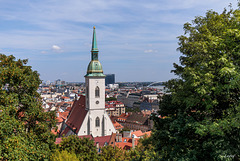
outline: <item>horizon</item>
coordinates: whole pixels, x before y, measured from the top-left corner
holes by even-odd
[[[206,0],[198,1],[186,0],[182,1],[172,0],[168,1],[158,0],[153,0],[149,2],[141,1],[108,1],[104,0],[87,2],[81,2],[76,0],[62,1],[51,1],[47,0],[39,1],[32,1],[24,0],[20,1],[12,0],[10,1],[0,2],[0,36],[5,39],[0,43],[0,53],[8,55],[13,55],[18,59],[29,59],[28,65],[39,72],[40,78],[44,81],[48,80],[53,81],[59,79],[69,82],[84,82],[84,76],[86,73],[88,64],[90,61],[93,26],[96,26],[96,33],[99,52],[99,59],[103,67],[104,74],[110,73],[115,74],[116,82],[143,82],[166,81],[177,77],[172,73],[169,72],[173,69],[173,63],[179,63],[180,52],[177,51],[178,45],[177,37],[184,34],[183,27],[184,23],[191,22],[197,16],[204,16],[208,9],[221,13],[224,8],[230,9],[230,3],[234,9],[237,7],[237,1]]]

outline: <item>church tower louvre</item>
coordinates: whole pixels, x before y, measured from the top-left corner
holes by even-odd
[[[87,70],[87,74],[85,75],[86,95],[84,96],[80,96],[80,99],[74,102],[71,112],[66,120],[61,133],[62,136],[76,135],[80,136],[87,135],[91,135],[94,137],[111,135],[112,133],[116,133],[116,131],[111,120],[105,110],[105,76],[103,72],[102,66],[98,59],[98,51],[96,37],[95,26],[93,29],[93,36],[91,54],[91,60],[88,66]]]

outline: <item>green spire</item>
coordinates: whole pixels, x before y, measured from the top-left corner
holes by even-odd
[[[93,27],[93,36],[92,45],[91,56],[91,60],[88,66],[87,71],[87,75],[86,73],[85,77],[90,77],[92,76],[97,77],[95,76],[100,77],[105,77],[105,74],[104,76],[102,66],[98,59],[98,52],[97,43],[96,36],[95,27]]]
[[[96,34],[95,29],[95,25],[93,28],[93,34],[92,47],[92,52],[95,51],[97,52],[98,50],[97,45]]]

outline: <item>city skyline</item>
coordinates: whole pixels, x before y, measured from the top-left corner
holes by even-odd
[[[175,0],[165,1],[161,0],[143,1],[108,1],[104,0],[81,2],[76,0],[62,1],[54,1],[47,0],[39,1],[21,0],[23,1],[12,0],[8,1],[0,1],[0,35],[2,38],[0,45],[0,53],[8,55],[12,54],[17,58],[24,59],[28,58],[31,66],[40,73],[40,78],[45,81],[49,80],[52,81],[59,79],[69,82],[84,82],[84,79],[91,54],[92,27],[96,25],[96,30],[99,53],[99,59],[103,66],[103,70],[106,75],[112,73],[116,75],[116,82],[151,81],[166,81],[176,76],[170,73],[173,68],[173,62],[178,63],[179,56],[182,55],[176,50],[178,47],[178,41],[176,37],[184,34],[183,28],[183,24],[187,22],[191,22],[195,16],[205,16],[206,11],[211,9],[220,13],[232,3],[232,7],[236,8],[237,1],[205,0],[199,1],[187,0],[179,1]]]

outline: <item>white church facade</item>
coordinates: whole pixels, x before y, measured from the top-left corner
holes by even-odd
[[[67,136],[72,135],[76,135],[80,136],[85,135],[91,135],[94,137],[111,135],[112,133],[116,133],[116,131],[111,120],[110,119],[105,109],[105,76],[103,73],[102,66],[98,59],[98,51],[96,37],[95,26],[93,30],[93,35],[91,55],[91,60],[88,66],[87,73],[85,76],[86,93],[85,96],[80,96],[79,100],[75,101],[62,129],[61,135]]]

